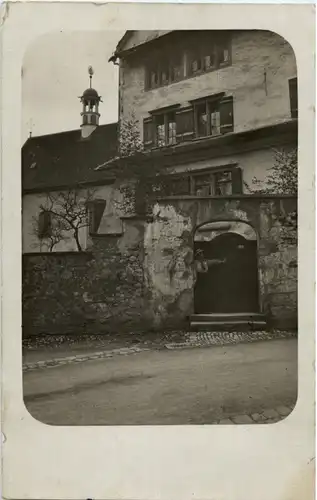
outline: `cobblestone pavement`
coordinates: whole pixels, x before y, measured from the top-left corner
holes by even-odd
[[[77,363],[95,359],[110,358],[115,356],[130,355],[150,350],[155,350],[165,348],[171,350],[178,349],[204,347],[243,343],[244,342],[249,342],[264,341],[296,337],[298,333],[287,331],[276,331],[270,332],[260,331],[248,332],[186,332],[183,336],[185,342],[180,342],[166,343],[159,347],[156,345],[149,347],[143,346],[139,344],[135,346],[118,348],[110,350],[108,349],[87,354],[72,354],[71,356],[57,357],[52,359],[36,361],[23,364],[23,371],[27,371],[36,369],[53,367],[71,363]]]
[[[249,414],[240,414],[224,419],[217,420],[211,423],[213,424],[226,425],[240,424],[240,425],[263,424],[269,424],[276,423],[284,419],[291,413],[295,406],[285,406],[281,405],[274,409],[267,409],[263,411],[255,413]]]
[[[289,338],[293,338],[297,336],[296,332],[290,331],[278,331],[268,332],[264,331],[232,332],[226,332],[193,332],[187,334],[185,342],[181,343],[174,343],[166,344],[166,347],[170,349],[190,347],[196,347],[210,345],[224,345],[245,342],[250,342]]]

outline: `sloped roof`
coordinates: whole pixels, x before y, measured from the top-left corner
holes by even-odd
[[[59,189],[63,187],[68,187],[80,184],[98,183],[107,177],[105,172],[95,170],[97,166],[117,155],[117,143],[118,123],[113,123],[99,126],[88,139],[81,139],[81,130],[76,130],[30,138],[26,142],[22,149],[22,192],[43,191],[50,189]]]
[[[172,33],[172,30],[133,30],[128,30],[119,41],[116,47],[114,55],[118,56],[124,52],[133,50],[142,45],[142,46],[159,38],[168,34]]]

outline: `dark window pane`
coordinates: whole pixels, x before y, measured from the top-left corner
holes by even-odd
[[[177,141],[179,142],[188,140],[193,138],[194,132],[194,111],[192,107],[180,110],[176,114],[176,121]]]
[[[170,195],[189,195],[190,193],[190,179],[187,175],[183,177],[177,178],[172,178],[170,183],[168,187],[168,192],[169,190]]]

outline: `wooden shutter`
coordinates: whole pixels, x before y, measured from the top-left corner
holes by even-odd
[[[90,234],[94,234],[98,233],[98,231],[100,224],[106,205],[106,201],[102,200],[97,200],[93,202],[92,203],[90,209],[91,210],[90,215]]]
[[[298,95],[297,82],[297,78],[294,78],[289,80],[289,91],[290,99],[291,117],[293,118],[297,118],[298,116]]]
[[[176,121],[176,140],[178,143],[193,139],[194,135],[194,113],[193,108],[191,105],[190,107],[184,108],[177,111],[175,115]]]
[[[46,211],[45,210],[40,213],[38,223],[38,232],[39,238],[42,238],[49,237],[51,233],[51,213],[48,211]]]
[[[237,167],[233,169],[231,174],[232,182],[232,194],[242,194],[243,190],[242,179],[242,172],[241,168]]]
[[[234,127],[233,112],[233,98],[231,97],[227,97],[229,98],[222,99],[219,104],[220,116],[220,132],[223,134],[230,132],[232,132]]]
[[[154,145],[154,125],[152,119],[153,118],[145,118],[143,122],[143,137],[144,147],[145,149],[149,149],[153,147]]]

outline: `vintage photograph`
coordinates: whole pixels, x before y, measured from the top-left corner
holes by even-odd
[[[203,424],[234,425],[273,424],[289,416],[297,402],[297,144],[298,126],[297,71],[294,52],[288,41],[274,32],[257,30],[142,31],[68,32],[49,33],[27,48],[21,72],[23,116],[22,175],[22,335],[24,404],[32,417],[49,425],[191,425]]]

